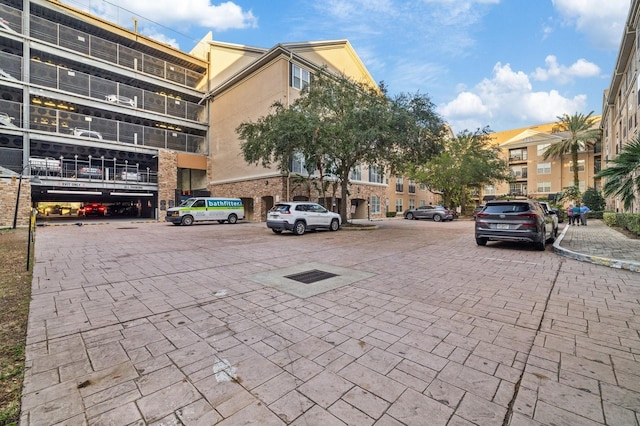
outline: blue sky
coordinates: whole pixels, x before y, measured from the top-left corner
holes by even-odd
[[[517,128],[555,121],[558,115],[591,112],[601,114],[603,91],[609,86],[627,16],[630,0],[327,0],[237,0],[222,2],[215,0],[62,0],[72,6],[84,9],[128,28],[133,28],[133,14],[137,19],[140,32],[188,51],[210,30],[217,41],[269,48],[279,43],[322,40],[348,39],[375,80],[385,82],[391,95],[404,92],[428,94],[440,114],[456,132],[488,126],[495,131]]]

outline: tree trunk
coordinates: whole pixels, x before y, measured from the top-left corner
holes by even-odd
[[[347,170],[346,174],[347,175],[343,174],[341,182],[341,193],[340,214],[342,223],[346,223],[348,219],[347,216],[347,204],[349,200],[348,195],[348,185],[349,181],[348,178],[349,174],[349,170]]]
[[[578,166],[578,147],[576,146],[572,148],[571,153],[572,157],[573,173],[573,177],[574,187],[579,188]]]

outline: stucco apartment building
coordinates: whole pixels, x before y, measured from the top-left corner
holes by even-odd
[[[615,159],[625,144],[638,137],[638,107],[640,103],[640,79],[638,79],[638,62],[640,58],[640,42],[638,38],[640,34],[640,1],[632,0],[624,29],[614,70],[612,70],[612,77],[609,87],[605,90],[603,100],[601,127],[603,134],[603,153],[602,166],[607,167],[608,162]],[[607,200],[607,209],[622,212],[624,208],[620,198],[612,197]],[[640,213],[640,202],[636,201],[632,206],[629,212]]]
[[[492,186],[483,187],[478,203],[504,195],[520,195],[543,199],[555,200],[558,194],[565,188],[573,185],[573,167],[570,154],[564,155],[561,159],[553,158],[544,159],[543,154],[548,147],[567,138],[568,134],[560,131],[556,122],[492,133],[492,141],[501,148],[503,158],[508,162],[512,177],[511,181]],[[579,188],[583,192],[590,187],[600,189],[601,184],[600,179],[595,179],[595,174],[600,170],[602,162],[601,142],[587,150],[580,151],[578,157],[578,166]],[[597,129],[600,125],[600,116],[594,116],[593,128]]]
[[[322,67],[372,84],[376,84],[347,40],[279,44],[269,49],[216,42],[209,33],[188,54],[118,25],[53,0],[5,0],[0,7],[0,226],[10,226],[15,216],[20,227],[26,225],[32,207],[61,203],[74,215],[83,204],[98,203],[122,212],[134,205],[142,205],[142,217],[163,219],[165,210],[191,195],[233,196],[243,199],[249,220],[263,220],[272,204],[286,199],[319,199],[320,194],[307,192],[296,176],[306,174],[304,164],[293,160],[290,173],[283,175],[278,170],[245,164],[235,130],[239,124],[266,115],[275,101],[292,103],[315,70]],[[354,218],[381,217],[389,210],[388,179],[383,171],[363,164],[352,172],[348,211]],[[339,192],[331,192],[322,203],[337,211],[344,199]]]

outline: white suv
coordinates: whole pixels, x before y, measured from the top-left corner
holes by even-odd
[[[279,234],[284,230],[289,230],[298,235],[304,234],[306,230],[325,229],[332,231],[337,231],[341,225],[341,216],[330,211],[316,203],[310,202],[281,202],[274,205],[267,214],[267,227],[271,229],[274,233]]]

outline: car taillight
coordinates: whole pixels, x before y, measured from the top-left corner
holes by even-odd
[[[476,217],[486,217],[489,215],[486,213],[482,213],[480,212],[476,214]]]
[[[525,217],[533,220],[537,220],[538,216],[536,213],[532,213],[531,212],[527,213],[522,213],[518,214],[518,217]]]
[[[538,215],[535,213],[533,213],[529,212],[531,213],[521,213],[517,215],[520,217],[524,217],[533,221],[529,223],[524,223],[520,226],[527,227],[537,227],[537,223]]]

